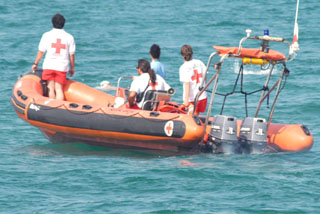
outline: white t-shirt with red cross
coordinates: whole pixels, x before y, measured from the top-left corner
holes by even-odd
[[[48,69],[60,71],[65,72],[69,72],[69,60],[70,62],[69,55],[74,54],[76,49],[75,42],[73,36],[62,29],[53,28],[52,30],[47,32],[43,34],[39,44],[39,51],[46,52],[46,55],[43,64],[43,69]]]
[[[130,89],[130,91],[134,91],[138,94],[143,92],[144,90],[145,92],[145,93],[149,90],[166,90],[166,91],[170,89],[170,87],[160,75],[156,74],[156,82],[154,86],[151,81],[148,73],[143,73],[135,79],[134,80],[131,84]],[[137,103],[137,105],[141,108],[144,101],[144,97],[141,102]],[[148,83],[148,88],[147,86]]]
[[[204,78],[206,70],[206,67],[202,61],[196,59],[192,59],[192,60],[184,62],[184,64],[180,66],[179,73],[180,78],[180,82],[185,83],[190,83],[190,89],[189,102],[193,102],[196,96],[199,91],[199,87],[203,78]],[[199,98],[199,100],[201,100],[207,98],[207,96],[206,92],[203,92]],[[183,97],[185,97],[185,85],[183,85]]]

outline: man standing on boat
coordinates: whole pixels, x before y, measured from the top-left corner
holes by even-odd
[[[192,58],[193,54],[192,46],[188,45],[183,45],[181,49],[181,54],[184,61],[184,64],[180,66],[179,72],[180,80],[183,84],[183,104],[188,108],[188,112],[192,114],[194,106],[194,101],[198,92],[199,92],[199,87],[203,78],[205,77],[206,67],[202,61]],[[198,102],[196,106],[195,113],[197,116],[201,112],[205,112],[207,103],[207,96],[205,91],[200,96]]]
[[[53,29],[43,34],[39,44],[39,50],[34,63],[31,70],[36,70],[41,59],[45,52],[47,52],[43,64],[43,68],[42,79],[47,80],[49,91],[49,98],[55,99],[64,100],[63,86],[65,85],[66,81],[67,72],[69,72],[71,77],[74,74],[75,58],[74,56],[76,48],[75,43],[73,36],[62,29],[65,23],[65,19],[63,15],[59,14],[55,14],[52,18]],[[69,69],[69,63],[71,67]]]

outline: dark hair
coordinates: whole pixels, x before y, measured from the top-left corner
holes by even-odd
[[[52,23],[54,28],[61,29],[63,28],[66,20],[65,20],[64,16],[60,14],[57,14],[53,16],[52,19]]]
[[[183,45],[181,48],[181,54],[184,60],[186,61],[190,61],[192,59],[193,51],[191,46],[189,45]]]
[[[153,58],[158,59],[160,58],[160,51],[161,53],[159,45],[155,44],[153,44],[150,49],[150,53]]]
[[[154,84],[156,83],[156,75],[153,69],[151,69],[149,61],[148,61],[144,59],[140,59],[138,60],[138,64],[137,68],[140,68],[143,73],[148,73],[151,81],[153,85]]]

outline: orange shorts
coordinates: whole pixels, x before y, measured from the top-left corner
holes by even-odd
[[[54,80],[54,81],[59,83],[63,85],[67,82],[66,81],[67,72],[55,71],[57,70],[44,69],[42,73],[42,79],[45,80]]]
[[[204,99],[203,99],[199,101],[198,101],[195,112],[197,113],[201,112],[201,113],[205,112],[207,104],[207,98],[206,98]],[[194,102],[190,102],[190,103],[194,105]]]

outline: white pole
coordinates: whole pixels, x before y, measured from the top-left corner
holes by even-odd
[[[298,16],[299,4],[299,0],[297,0],[296,13],[295,19],[295,23],[297,23]]]
[[[291,55],[296,56],[296,51],[298,51],[299,50],[298,37],[299,32],[297,20],[298,18],[299,1],[300,0],[297,0],[296,12],[294,28],[294,31],[292,43],[290,46],[289,53],[289,59]]]

